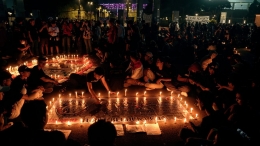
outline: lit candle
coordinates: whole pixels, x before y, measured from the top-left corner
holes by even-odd
[[[125,89],[125,97],[127,94],[127,89]]]
[[[82,92],[82,98],[84,96],[84,92]]]
[[[162,93],[163,92],[160,92],[160,97]]]
[[[144,93],[144,97],[146,93],[146,92],[145,90]]]
[[[178,94],[178,97],[180,97],[180,94]]]
[[[197,119],[198,118],[198,114],[196,114],[195,118]]]
[[[78,59],[78,54],[77,57]]]
[[[71,124],[71,122],[69,121],[67,123],[69,127]]]
[[[77,90],[75,93],[77,99]]]
[[[166,118],[164,118],[164,123],[166,123]]]
[[[46,109],[48,109],[48,106],[46,106]]]
[[[59,99],[61,96],[61,94],[59,94]]]
[[[144,120],[143,124],[146,124],[146,120]]]
[[[182,101],[182,98],[179,100]]]
[[[110,91],[108,91],[108,97],[110,97]]]
[[[57,126],[58,121],[57,123],[57,120],[55,122]]]
[[[58,78],[59,80],[60,76],[59,74],[57,78]]]
[[[184,119],[184,123],[188,122],[187,121],[185,117]]]
[[[124,118],[123,121],[124,123],[126,120],[126,118]]]
[[[81,125],[83,123],[83,119],[81,117],[80,121]]]
[[[69,97],[71,98],[71,93],[69,93]]]
[[[174,121],[176,124],[176,117],[174,117]]]
[[[56,79],[57,78],[56,73],[54,78]]]
[[[100,97],[100,93],[98,93],[98,97]]]
[[[141,122],[137,121],[136,124],[139,124]]]
[[[191,114],[193,110],[193,109],[192,107],[190,110]]]
[[[235,51],[235,55],[236,54],[239,52]]]
[[[117,94],[117,98],[119,94],[119,93],[118,91]]]
[[[173,92],[172,90],[171,93],[171,97],[173,93]]]
[[[157,123],[158,118],[156,116],[155,121]]]
[[[138,96],[138,92],[136,92],[136,98]]]
[[[54,103],[54,98],[52,100]]]
[[[188,108],[188,104],[186,104],[186,108]]]
[[[186,101],[184,103],[186,106]]]
[[[50,100],[50,106],[52,102]]]

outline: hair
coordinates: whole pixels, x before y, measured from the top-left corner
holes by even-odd
[[[136,52],[131,52],[130,55],[130,57],[136,60],[139,60],[140,58],[138,53]]]
[[[160,56],[156,59],[160,59],[159,60],[164,63],[166,62],[165,58],[166,57]]]
[[[24,104],[21,110],[21,114],[20,114],[22,121],[28,128],[37,129],[43,129],[47,122],[46,115],[47,111],[46,107],[46,103],[42,100],[34,100],[29,102],[25,104]]]
[[[0,74],[0,86],[2,84],[4,80],[12,78],[12,76],[9,72],[5,71],[1,71]]]
[[[99,67],[95,68],[94,72],[99,75],[104,75],[105,73],[103,68],[102,67]]]
[[[115,127],[111,122],[107,122],[104,120],[98,120],[97,122],[91,125],[90,126],[88,130],[88,136],[89,144],[92,146],[103,146],[101,145],[113,146],[114,144],[115,139],[117,135],[117,133]]]

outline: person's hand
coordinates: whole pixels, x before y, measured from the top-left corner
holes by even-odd
[[[191,79],[189,79],[190,84],[194,85],[196,83]]]
[[[158,84],[160,84],[162,80],[160,79],[159,79],[155,82]]]
[[[219,90],[223,89],[223,86],[219,84],[216,86],[218,89]]]
[[[29,96],[26,94],[24,94],[22,98],[24,99],[28,99]]]
[[[45,90],[43,86],[38,86],[37,88],[41,90],[42,91],[44,91]]]
[[[110,94],[116,94],[116,92],[110,91]]]
[[[202,88],[203,91],[210,91],[209,88]]]

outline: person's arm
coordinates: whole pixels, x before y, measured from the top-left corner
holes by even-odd
[[[105,77],[102,77],[101,80],[102,84],[103,84],[107,91],[110,91],[109,87],[105,79]]]
[[[92,84],[91,82],[87,82],[87,84],[88,90],[91,95],[91,97],[95,99],[98,104],[99,104],[99,100],[96,94],[93,89]]]
[[[48,82],[52,83],[57,84],[57,81],[54,80],[46,77],[41,77],[40,79],[44,82]]]
[[[185,77],[183,77],[180,75],[177,76],[177,81],[184,82],[188,83],[189,82],[189,78]]]
[[[23,48],[18,47],[18,50],[21,51],[25,51],[29,49],[31,47],[29,45]]]

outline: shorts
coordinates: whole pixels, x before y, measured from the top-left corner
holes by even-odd
[[[50,47],[55,47],[59,45],[58,43],[59,39],[59,37],[50,37],[50,42],[49,43]]]
[[[47,46],[49,42],[49,38],[40,38],[40,44],[42,45],[46,45],[47,43]]]

